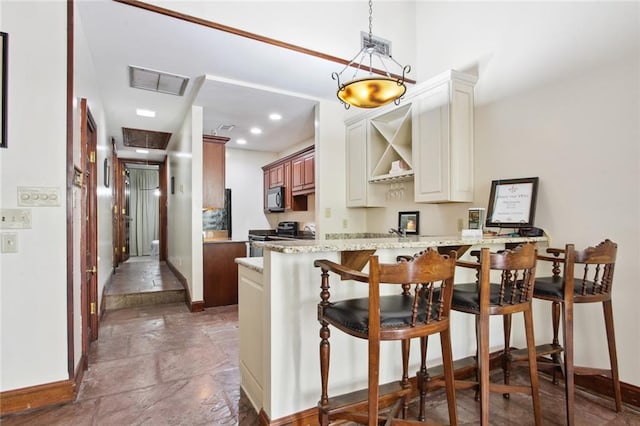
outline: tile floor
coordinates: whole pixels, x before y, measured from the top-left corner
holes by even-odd
[[[91,346],[89,364],[75,402],[0,419],[2,426],[25,425],[99,425],[258,425],[257,414],[240,389],[238,363],[238,319],[237,306],[211,308],[199,313],[190,313],[183,302],[150,306],[141,306],[108,311],[100,321],[99,340]],[[579,391],[576,400],[576,425],[640,425],[640,412],[628,406],[619,414],[612,411],[612,401]],[[491,395],[491,425],[533,424],[529,397],[517,395],[506,401],[499,395]],[[564,407],[562,387],[553,385],[544,377],[540,384],[544,425],[564,425]],[[460,425],[478,424],[479,408],[473,397],[473,391],[459,391],[456,398]],[[434,392],[428,396],[428,421],[448,422],[446,400],[443,392]],[[138,280],[137,267],[124,268],[122,264],[113,281],[127,280],[127,270],[132,271],[129,279]],[[516,369],[513,380],[526,382],[526,369]],[[156,263],[148,266],[163,275],[167,266]],[[499,380],[499,370],[494,378]],[[415,404],[410,410],[415,413]]]

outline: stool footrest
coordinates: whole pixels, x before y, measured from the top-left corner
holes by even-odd
[[[324,409],[330,413],[332,418],[345,412],[359,409],[366,410],[368,395],[368,391],[366,388],[329,398],[329,403]],[[409,394],[413,391],[411,387],[403,388],[399,382],[394,382],[380,385],[380,407],[386,407],[392,405],[396,399]]]

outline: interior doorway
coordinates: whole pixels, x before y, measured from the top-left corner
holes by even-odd
[[[116,191],[115,198],[116,205],[114,222],[118,224],[117,236],[114,250],[116,254],[117,264],[127,261],[131,256],[151,256],[160,261],[166,260],[167,195],[166,162],[157,162],[122,159],[118,159],[118,175],[115,186]]]

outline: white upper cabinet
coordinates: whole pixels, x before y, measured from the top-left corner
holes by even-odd
[[[399,106],[391,105],[354,117],[346,122],[347,207],[377,207],[385,205],[386,184],[414,178],[414,201],[429,203],[456,202],[473,202],[473,89],[476,77],[451,70],[412,88]]]
[[[435,82],[427,89],[414,98],[412,114],[413,136],[412,142],[413,156],[416,167],[414,187],[415,191],[414,198],[416,202],[473,202],[474,177],[473,160],[474,156],[473,121],[474,111],[473,88],[476,78],[458,73],[451,73],[448,77]]]

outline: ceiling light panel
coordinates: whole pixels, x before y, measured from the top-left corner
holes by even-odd
[[[189,80],[189,77],[133,66],[129,66],[130,86],[134,88],[181,96],[183,95]]]

